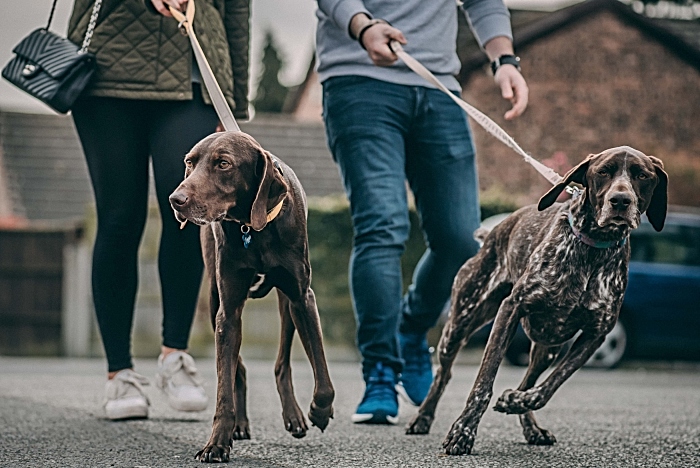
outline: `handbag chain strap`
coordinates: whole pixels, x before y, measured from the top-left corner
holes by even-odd
[[[92,10],[91,16],[89,22],[82,45],[78,53],[83,54],[87,52],[91,39],[93,35],[100,9],[101,8],[102,0],[96,0]],[[47,24],[45,28],[48,31],[54,16],[56,5],[58,0],[54,0],[52,6]]]
[[[92,11],[88,26],[84,39],[83,43],[78,53],[82,54],[87,52],[96,24],[102,2],[102,0],[96,0],[94,5]]]

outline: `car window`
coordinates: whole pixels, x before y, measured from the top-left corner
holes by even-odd
[[[700,227],[667,224],[662,231],[658,233],[654,231],[647,225],[641,226],[639,230],[633,232],[630,242],[631,248],[631,260],[652,263],[658,263],[677,264],[691,266],[700,266]]]

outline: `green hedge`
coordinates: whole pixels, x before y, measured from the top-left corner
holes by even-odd
[[[343,204],[327,207],[320,203],[312,203],[309,209],[308,228],[310,251],[310,259],[313,272],[312,285],[316,295],[324,332],[324,338],[339,343],[354,344],[355,324],[349,291],[348,278],[348,266],[352,243],[352,226],[348,206]],[[410,234],[402,260],[402,268],[404,288],[409,285],[413,269],[424,252],[425,247],[416,212],[412,209],[410,213],[411,227]],[[499,199],[482,200],[481,211],[483,219],[498,213],[513,211],[517,208],[514,204]]]

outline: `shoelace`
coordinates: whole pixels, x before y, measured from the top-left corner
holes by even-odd
[[[115,375],[114,379],[121,381],[128,385],[132,385],[137,388],[140,393],[144,396],[148,404],[150,405],[150,401],[145,393],[143,386],[147,386],[151,384],[148,378],[128,369],[127,371],[122,371]],[[117,387],[118,391],[116,397],[119,398],[125,395],[128,387],[121,385]],[[103,403],[106,404],[108,400],[106,398]]]
[[[424,343],[422,341],[411,343],[404,347],[404,353],[403,358],[405,362],[405,368],[414,368],[418,370],[424,370],[428,368],[432,368],[432,364],[430,358],[430,349],[426,347]]]
[[[181,369],[185,371],[190,380],[198,386],[202,386],[202,381],[197,376],[197,370],[193,358],[187,354],[181,353],[178,358],[174,363],[170,363],[162,372],[163,377],[169,379]]]
[[[393,375],[382,368],[380,368],[373,371],[368,378],[367,387],[363,401],[376,398],[379,399],[388,399],[395,398],[395,389],[394,391],[395,381]]]

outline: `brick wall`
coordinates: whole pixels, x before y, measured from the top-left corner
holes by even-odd
[[[602,11],[577,22],[518,51],[530,89],[530,104],[525,114],[511,123],[501,118],[509,106],[496,92],[491,74],[485,70],[474,72],[465,86],[464,98],[493,118],[528,152],[563,173],[586,156],[614,146],[628,145],[663,159],[670,176],[670,203],[700,206],[700,198],[695,189],[700,183],[700,72],[681,59],[657,41],[644,35],[641,30],[624,23],[613,13]],[[474,125],[482,189],[515,196],[520,204],[534,203],[548,187],[548,183],[509,149]]]

